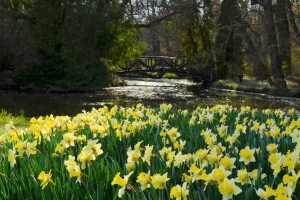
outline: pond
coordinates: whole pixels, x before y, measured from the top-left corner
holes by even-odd
[[[204,88],[199,85],[192,83],[185,79],[160,79],[138,78],[123,78],[127,85],[118,87],[108,87],[94,93],[67,93],[63,94],[53,93],[23,92],[11,91],[0,91],[0,109],[4,109],[14,114],[18,114],[22,111],[26,116],[31,117],[45,116],[50,114],[57,115],[68,115],[73,116],[79,113],[83,110],[90,111],[93,107],[97,108],[105,106],[109,107],[116,105],[130,107],[138,103],[140,103],[146,106],[157,107],[162,103],[170,103],[174,108],[183,109],[193,109],[199,106],[203,107],[212,106],[218,104],[228,104],[234,107],[249,106],[253,108],[266,109],[266,108],[275,109],[277,108],[284,109],[294,108],[300,111],[300,99],[284,98],[276,98],[271,96],[265,95],[220,90]]]

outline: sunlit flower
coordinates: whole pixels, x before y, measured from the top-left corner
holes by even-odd
[[[240,135],[240,133],[235,132],[234,134],[227,136],[226,140],[225,141],[230,143],[231,145],[235,143],[238,139],[238,138]]]
[[[170,167],[173,162],[174,162],[175,152],[176,151],[171,151],[173,152],[169,152],[167,155],[167,159],[166,166],[169,167]]]
[[[185,173],[183,173],[182,177],[182,181],[185,182],[189,183],[187,184],[192,184],[192,176],[189,175]]]
[[[133,172],[129,173],[129,174],[124,176],[124,178],[121,178],[120,176],[120,172],[118,172],[115,176],[112,182],[111,181],[111,185],[116,185],[114,184],[121,186],[121,187],[118,192],[118,196],[120,199],[125,192],[126,186],[128,184],[128,180],[130,176],[131,176]]]
[[[220,161],[219,164],[223,166],[226,170],[232,170],[233,168],[237,168],[236,167],[234,164],[236,160],[236,158],[230,158],[226,156],[227,157],[223,157]]]
[[[153,154],[152,155],[153,145],[149,146],[148,144],[146,147],[145,145],[145,152],[143,157],[142,158],[143,161],[148,163],[149,166],[150,164],[150,160]]]
[[[49,173],[50,174],[46,174],[45,171],[42,171],[38,176],[38,180],[40,180],[42,181],[41,184],[43,190],[48,184],[49,183],[54,185],[54,183],[51,179],[51,169]]]
[[[226,114],[223,114],[221,120],[220,118],[220,123],[224,124],[226,120],[227,116]],[[221,133],[221,137],[223,137],[222,131]]]
[[[209,162],[209,164],[213,166],[213,165],[218,163],[220,158],[224,155],[220,154],[217,154],[219,153],[215,151],[211,151],[207,156],[207,158]]]
[[[151,179],[150,175],[150,171],[149,170],[147,174],[143,172],[142,172],[138,175],[136,183],[137,182],[141,184],[141,189],[143,190],[147,188],[150,188]]]
[[[275,125],[275,123],[276,123],[274,119],[270,118],[268,118],[265,123],[270,127]]]
[[[276,138],[280,137],[281,132],[279,127],[275,125],[272,125],[268,133],[271,137]]]
[[[81,144],[86,141],[86,135],[79,135],[76,139],[77,142]]]
[[[174,128],[172,128],[168,130],[167,129],[167,133],[172,142],[174,142],[177,138],[181,136],[181,135],[177,130],[177,129],[173,127]]]
[[[284,158],[283,165],[284,167],[288,167],[288,172],[292,172],[294,169],[298,160],[299,160],[299,152],[296,153],[296,158],[293,158],[293,154],[290,151],[289,149]]]
[[[235,133],[246,133],[246,130],[247,126],[243,126],[242,124],[237,124],[236,126]]]
[[[238,170],[237,175],[236,179],[235,177],[235,182],[240,183],[241,183],[241,185],[247,184],[251,184],[250,175],[250,173],[245,169],[240,169],[242,170]]]
[[[174,157],[174,166],[177,166],[175,167],[182,165],[184,163],[185,163],[188,158],[188,156],[184,154],[183,155],[181,151],[177,153]]]
[[[269,143],[266,148],[269,153],[271,154],[272,153],[276,153],[278,149],[278,145],[273,143]]]
[[[176,141],[173,143],[174,149],[177,149],[181,151],[182,149],[183,151],[184,146],[186,143],[186,141],[184,141],[180,139],[179,140],[179,141],[180,142]]]
[[[165,187],[166,182],[170,179],[167,177],[167,173],[163,174],[165,175],[155,174],[153,175],[151,179],[152,180],[152,184],[155,189],[164,189]]]
[[[202,174],[203,170],[203,168],[199,168],[196,166],[196,162],[194,162],[191,166],[188,171],[191,175],[191,182],[193,182],[197,180],[200,180],[200,175]]]
[[[171,188],[170,195],[171,198],[176,198],[176,200],[186,200],[188,196],[189,192],[188,188],[187,187],[187,182],[184,182],[182,186],[182,187],[179,185],[174,186]]]
[[[75,166],[78,166],[77,162],[75,161],[75,157],[70,155],[68,156],[68,160],[64,161],[64,164],[69,172],[71,170],[75,168],[77,167]]]
[[[254,121],[251,128],[249,129],[256,131],[258,131],[260,127],[260,123],[256,121]]]
[[[208,185],[213,185],[217,183],[213,180],[213,174],[211,173],[207,174],[205,170],[204,169],[200,176],[200,178],[199,176],[200,180],[206,181],[203,183],[206,185],[204,189],[205,190]]]
[[[236,186],[233,178],[229,180],[230,179],[226,178],[225,179],[221,184],[220,183],[218,187],[219,191],[223,196],[222,195],[222,200],[227,200],[232,199],[233,195],[235,195],[235,196],[242,192],[242,190],[237,186]]]
[[[289,108],[288,113],[289,115],[293,115],[294,113],[294,108],[290,109]]]
[[[251,177],[253,181],[257,181],[259,177],[258,176],[258,169],[254,169],[254,171],[253,169],[251,173],[250,171],[250,177]],[[265,172],[264,174],[263,172],[261,175],[260,173],[260,178],[261,180],[265,178],[266,176]]]
[[[64,154],[66,150],[66,147],[64,146],[59,145],[61,144],[57,144],[55,150],[55,152],[58,152]]]
[[[127,162],[133,162],[131,161],[138,162],[138,160],[141,156],[141,153],[134,150],[128,149],[127,151],[128,159],[127,157]]]
[[[279,200],[283,199],[283,200],[287,199],[291,199],[292,198],[288,198],[286,197],[291,197],[291,195],[293,191],[291,187],[290,187],[291,185],[289,184],[286,186],[283,185],[283,183],[280,183],[277,187],[275,191],[277,193],[275,194],[276,198],[274,199]],[[279,198],[276,197],[281,197]]]
[[[163,147],[160,151],[159,149],[159,153],[163,159],[164,159],[166,155],[167,155],[172,151],[172,147],[166,148],[167,147]]]
[[[8,154],[8,162],[10,162],[10,166],[13,167],[14,167],[14,166],[16,163],[16,158],[15,160],[16,156],[15,153],[16,155],[16,151],[13,147],[12,151],[11,149],[9,149]]]
[[[91,161],[96,159],[95,156],[92,151],[90,151],[86,149],[85,151],[81,151],[78,156],[78,159],[81,163],[81,169],[85,169],[86,167],[87,164],[89,166],[91,163]]]
[[[32,154],[36,154],[37,149],[36,148],[37,144],[37,140],[36,140],[32,142],[27,142],[26,145],[26,152],[27,156],[30,156]]]
[[[89,139],[87,142],[87,145],[83,147],[82,151],[89,152],[87,151],[92,151],[92,153],[96,156],[101,155],[103,152],[101,148],[101,144],[96,142],[98,142],[98,140],[93,140]]]
[[[76,182],[77,182],[81,183],[81,178],[82,174],[79,166],[77,165],[76,165],[71,169],[69,170],[69,174],[70,178],[75,177],[77,177]]]
[[[287,185],[287,184],[291,183],[292,185],[293,190],[295,190],[296,186],[297,186],[297,182],[300,176],[299,172],[297,175],[293,169],[292,174],[291,176],[287,174],[284,175],[282,179],[282,182]]]
[[[226,169],[221,165],[219,168],[216,168],[211,172],[213,177],[213,180],[217,181],[219,184],[223,182],[225,179],[226,178],[231,174],[231,171],[224,170]]]
[[[171,104],[162,103],[164,104],[160,104],[160,109],[163,110],[169,110],[173,107],[172,106]]]
[[[261,198],[259,199],[268,200],[271,196],[275,196],[276,194],[275,190],[274,190],[267,185],[265,185],[266,190],[264,190],[260,188],[257,190],[256,189],[256,194]]]
[[[300,142],[300,130],[297,128],[295,128],[291,134],[289,134],[292,138],[292,142],[295,143]]]
[[[208,165],[208,152],[210,152],[206,149],[198,149],[195,154],[196,160],[197,161],[199,161],[202,167],[206,167],[204,166]]]
[[[276,177],[279,172],[281,171],[281,167],[283,163],[285,156],[284,156],[280,153],[273,153],[269,156],[268,160],[271,164],[271,168],[273,169],[273,175]]]
[[[228,126],[226,126],[223,124],[221,124],[221,126],[217,128],[218,132],[220,137],[223,137],[227,134]]]
[[[240,162],[244,162],[246,164],[244,165],[248,165],[251,162],[255,162],[255,158],[254,155],[255,149],[250,149],[249,146],[246,146],[246,148],[242,149],[239,154],[240,156],[239,162],[240,160]]]
[[[250,112],[251,108],[248,106],[241,106],[241,109],[240,107],[241,111],[242,114],[249,112]]]
[[[75,137],[73,132],[69,132],[71,133],[65,133],[63,136],[63,140],[59,143],[62,145],[66,148],[70,147],[68,146],[73,146],[75,145],[75,141],[77,137],[76,135]]]

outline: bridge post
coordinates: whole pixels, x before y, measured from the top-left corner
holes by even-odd
[[[165,59],[163,57],[162,60],[163,72],[165,72]]]

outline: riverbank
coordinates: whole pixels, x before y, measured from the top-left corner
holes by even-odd
[[[271,86],[267,80],[263,80],[243,79],[242,83],[237,80],[219,80],[212,83],[210,87],[216,89],[223,89],[239,91],[246,92],[250,92],[264,94],[275,96],[284,97],[299,98],[300,96],[300,80],[295,78],[293,79],[288,79],[286,80],[288,89],[276,90],[275,89],[275,88]]]

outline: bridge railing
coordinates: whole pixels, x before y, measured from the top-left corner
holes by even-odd
[[[181,58],[172,57],[160,56],[143,56],[134,61],[130,61],[130,63],[126,64],[127,65],[120,68],[125,71],[136,70],[142,70],[144,69],[149,70],[161,70],[165,71],[168,70],[188,70],[187,68],[188,60]]]
[[[190,66],[191,62],[188,60],[184,58],[171,57],[163,56],[142,56],[135,60],[132,60],[128,62],[125,66],[122,66],[120,71],[118,72],[119,74],[130,73],[152,72],[156,71],[165,73],[168,72],[172,72],[178,74],[189,76],[192,76],[201,79],[205,81],[212,81],[213,79],[213,73],[212,67],[206,67],[201,69],[196,72],[190,68]]]

